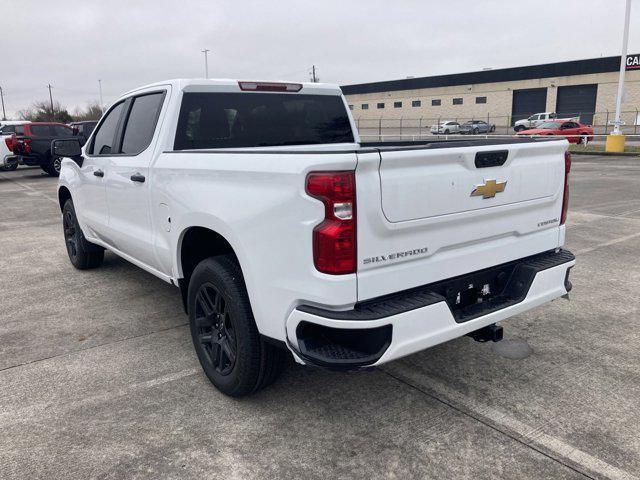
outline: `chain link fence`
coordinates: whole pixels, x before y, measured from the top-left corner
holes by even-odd
[[[509,116],[486,115],[488,116],[460,117],[432,117],[368,118],[354,118],[360,135],[373,139],[375,137],[389,141],[409,138],[415,136],[417,139],[431,135],[430,129],[434,125],[448,121],[454,121],[460,124],[475,120],[482,120],[490,126],[489,134],[502,135],[511,135],[515,133],[513,126],[515,119]],[[579,112],[558,114],[558,118],[580,118],[581,122],[593,125],[595,135],[606,135],[613,130],[612,122],[616,113],[612,111],[603,111],[601,112]],[[625,124],[620,128],[624,134],[635,135],[640,134],[640,111],[638,109],[621,113],[621,119]],[[537,112],[533,112],[529,114],[518,115],[517,119],[527,118]],[[478,133],[484,134],[488,132],[482,131]]]

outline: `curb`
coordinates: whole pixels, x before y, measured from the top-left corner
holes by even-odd
[[[573,155],[587,155],[596,156],[627,157],[640,157],[640,153],[636,152],[622,152],[618,153],[614,152],[607,152],[603,151],[601,152],[587,151],[581,152],[583,151],[569,151]]]

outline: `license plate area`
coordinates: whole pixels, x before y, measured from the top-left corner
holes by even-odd
[[[530,266],[516,263],[511,263],[461,276],[433,284],[431,289],[445,299],[457,323],[461,323],[520,302],[525,298],[536,274],[536,269]]]

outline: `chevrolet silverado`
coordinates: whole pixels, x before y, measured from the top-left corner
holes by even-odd
[[[481,340],[499,340],[502,331],[496,323],[569,293],[569,270],[576,261],[564,245],[570,163],[567,140],[537,138],[442,140],[411,143],[362,143],[339,87],[327,84],[217,80],[173,80],[146,86],[126,93],[108,109],[83,148],[77,138],[53,141],[54,157],[62,157],[58,193],[67,250],[71,263],[80,270],[100,266],[105,248],[180,289],[196,353],[206,375],[220,391],[235,397],[250,394],[274,381],[289,354],[299,363],[338,369],[358,369],[379,365],[464,335]]]

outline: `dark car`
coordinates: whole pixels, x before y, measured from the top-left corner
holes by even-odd
[[[487,133],[494,132],[496,128],[494,124],[490,124],[484,121],[480,120],[473,120],[465,123],[460,126],[459,132],[462,134],[472,134]]]
[[[13,152],[18,158],[19,163],[32,166],[39,166],[47,173],[52,176],[58,176],[60,172],[61,162],[61,158],[53,156],[51,152],[51,144],[54,139],[64,139],[77,138],[74,134],[72,128],[62,123],[48,122],[33,122],[23,125],[24,134],[16,137],[13,147]]]
[[[74,133],[80,140],[81,145],[84,145],[95,128],[98,122],[97,120],[93,121],[82,121],[70,123],[69,125],[72,129]]]

